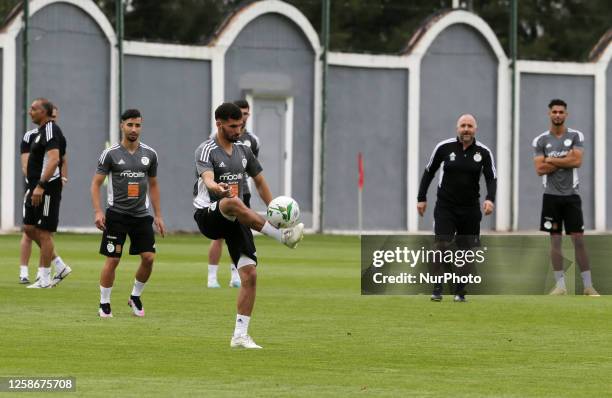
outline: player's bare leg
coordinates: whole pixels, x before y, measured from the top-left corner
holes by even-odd
[[[51,272],[50,265],[54,251],[53,242],[51,232],[45,230],[39,229],[32,225],[25,225],[24,230],[31,239],[39,243],[40,249],[40,256],[39,267],[40,279],[33,284],[28,286],[28,288],[44,288],[51,287]]]
[[[304,224],[300,223],[291,228],[286,228],[280,229],[276,228],[266,221],[263,217],[246,206],[240,199],[234,198],[223,198],[219,203],[222,214],[228,217],[236,217],[239,223],[273,238],[291,248],[295,248],[303,236],[303,232]]]
[[[144,252],[140,254],[141,258],[141,262],[136,274],[133,289],[128,302],[128,305],[132,308],[134,315],[141,317],[145,314],[143,305],[140,297],[144,289],[146,283],[150,277],[153,267],[155,257],[155,253],[151,252]]]
[[[583,280],[584,294],[590,296],[599,296],[599,294],[593,287],[589,259],[584,240],[584,233],[572,233],[571,236],[572,242],[574,246],[575,256],[575,260],[581,271],[581,276]]]
[[[119,258],[107,257],[101,272],[100,279],[100,291],[101,293],[99,315],[104,318],[112,317],[112,314],[110,306],[110,300],[112,288],[115,278],[115,271],[119,264],[120,260]]]
[[[550,295],[566,295],[567,291],[564,276],[563,264],[562,241],[562,235],[559,233],[550,233],[551,242],[550,251],[550,255],[553,271],[556,283],[555,287],[550,293]]]
[[[256,281],[257,279],[256,268],[254,264],[250,264],[239,267],[238,271],[241,279],[241,287],[238,295],[237,304],[237,315],[234,333],[231,341],[230,346],[234,348],[239,347],[256,349],[261,347],[254,342],[248,334],[248,328],[255,301],[256,293]]]
[[[25,284],[29,284],[29,273],[28,266],[32,248],[32,239],[23,231],[22,236],[20,243],[20,283]]]
[[[38,231],[35,227],[31,232],[32,236],[28,235],[24,226],[24,231],[20,246],[21,253],[20,258],[22,264],[21,271],[28,275],[27,266],[31,253],[32,242],[35,242],[40,249],[41,245]],[[53,233],[48,231],[53,247],[51,264],[54,265],[56,271],[51,281],[51,286],[54,287],[72,272],[71,268],[60,258],[56,251],[53,239]],[[42,255],[39,261],[39,268],[36,279],[38,281],[42,272],[40,268],[44,268],[44,261]],[[25,266],[25,272],[24,270],[24,264]]]
[[[217,275],[219,263],[221,257],[224,240],[222,239],[218,239],[216,240],[212,240],[209,248],[208,257],[208,267],[207,288],[220,288],[218,281]]]

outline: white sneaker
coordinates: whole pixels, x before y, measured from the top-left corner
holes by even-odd
[[[39,289],[40,288],[50,288],[51,286],[51,284],[49,283],[45,283],[41,280],[43,279],[37,279],[35,283],[27,286],[27,288]]]
[[[249,335],[243,335],[241,336],[236,336],[232,337],[230,345],[231,348],[238,348],[240,347],[250,349],[261,349],[262,347],[256,344],[253,340]]]
[[[556,287],[550,291],[549,295],[554,296],[561,296],[566,295],[568,294],[566,288]]]
[[[217,280],[211,281],[209,280],[207,283],[207,287],[210,288],[219,288],[221,287]]]
[[[240,279],[235,280],[233,279],[232,279],[229,284],[229,287],[234,288],[239,288],[241,287],[241,283]]]
[[[51,282],[51,287],[55,287],[72,272],[72,269],[68,266],[66,265],[63,270],[59,273],[56,273],[53,278]]]
[[[281,242],[290,248],[295,248],[299,242],[303,239],[303,234],[304,224],[300,223],[291,228],[287,228],[281,229]]]

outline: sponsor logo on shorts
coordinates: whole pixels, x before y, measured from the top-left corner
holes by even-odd
[[[116,246],[115,244],[115,249],[116,253],[121,253],[122,251],[122,246],[121,244],[117,244]]]
[[[550,221],[545,221],[543,225],[545,229],[549,230],[552,229],[553,225],[554,224]]]

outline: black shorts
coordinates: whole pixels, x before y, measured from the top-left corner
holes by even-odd
[[[23,213],[23,225],[33,225],[41,229],[52,232],[56,231],[58,226],[62,187],[61,178],[49,182],[43,194],[41,204],[36,207],[33,206],[31,200],[32,193],[36,186],[30,184],[24,196]]]
[[[129,254],[134,255],[146,252],[156,252],[155,247],[155,240],[153,228],[153,217],[149,216],[141,217],[137,217],[121,214],[108,210],[106,212],[106,228],[103,234],[99,253],[108,257],[120,258],[123,252],[126,235],[129,235],[130,241],[130,247]]]
[[[467,249],[479,246],[480,224],[482,218],[482,214],[478,205],[464,207],[445,205],[437,203],[434,209],[434,232],[437,241],[451,242],[454,238],[459,249]]]
[[[564,225],[567,234],[584,232],[584,223],[580,196],[576,194],[567,196],[544,194],[543,197],[540,230],[551,233],[562,233]]]
[[[231,221],[224,217],[220,210],[219,202],[213,202],[209,207],[201,209],[197,209],[193,216],[201,233],[208,238],[214,240],[224,238],[232,260],[234,264],[238,265],[240,257],[243,255],[249,257],[257,264],[256,250],[252,233],[249,228],[239,223],[237,220]]]

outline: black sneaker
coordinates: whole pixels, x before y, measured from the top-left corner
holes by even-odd
[[[128,305],[132,308],[134,315],[140,317],[144,317],[145,314],[142,303],[140,299],[140,296],[135,296],[131,295],[129,301],[128,300]]]
[[[454,302],[467,302],[467,298],[466,300],[465,295],[456,294],[454,297]]]
[[[99,312],[99,316],[103,318],[108,318],[113,317],[111,310],[111,308],[110,303],[103,303],[105,304],[100,303]]]
[[[20,277],[19,283],[22,284],[29,284],[30,282],[28,278],[29,277]]]
[[[435,285],[434,283],[434,288],[432,294],[430,298],[431,301],[439,302],[443,300],[442,291],[443,287],[442,284],[440,284],[436,283]]]

